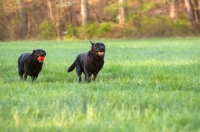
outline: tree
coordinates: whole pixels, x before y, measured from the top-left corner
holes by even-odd
[[[179,2],[178,0],[171,0],[171,5],[170,12],[170,16],[175,22],[177,20],[178,16]]]
[[[88,1],[86,0],[81,0],[81,7],[82,21],[82,25],[85,25],[88,19]]]
[[[19,16],[21,20],[22,25],[21,23],[22,33],[22,38],[25,39],[27,34],[27,19],[26,15],[23,10],[22,0],[17,0],[18,6],[18,7]]]
[[[199,5],[198,0],[193,0],[194,4],[195,16],[196,22],[200,22],[200,10],[199,7],[200,9]]]
[[[55,24],[54,20],[52,8],[52,4],[50,0],[47,0],[47,3],[49,11],[49,16],[53,24],[54,22]]]
[[[124,24],[126,11],[125,10],[124,4],[124,0],[118,0],[119,6],[119,24]]]
[[[195,17],[194,8],[192,3],[191,0],[185,0],[185,4],[187,9],[188,17],[189,20],[192,26],[195,26]]]

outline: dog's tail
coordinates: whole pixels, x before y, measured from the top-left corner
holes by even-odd
[[[68,72],[70,72],[74,70],[75,68],[75,60],[69,68],[68,67]]]

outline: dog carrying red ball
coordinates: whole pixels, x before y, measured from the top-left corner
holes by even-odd
[[[46,56],[46,52],[42,49],[36,49],[35,51],[34,49],[32,53],[25,53],[21,55],[18,59],[18,73],[21,79],[27,80],[27,76],[31,76],[32,81],[36,80],[39,74],[42,69],[45,56]]]

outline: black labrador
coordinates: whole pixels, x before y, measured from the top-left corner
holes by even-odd
[[[85,76],[85,80],[86,82],[90,82],[92,74],[93,76],[92,80],[95,81],[97,75],[99,71],[103,68],[104,62],[105,49],[105,45],[102,43],[101,42],[95,43],[90,42],[91,44],[91,50],[85,53],[79,54],[76,59],[68,69],[68,72],[70,72],[74,70],[75,67],[76,69],[77,74],[79,78],[78,82],[79,81],[80,82],[82,81],[81,76],[82,72],[83,72]]]
[[[32,81],[36,80],[43,66],[44,57],[46,56],[46,52],[42,49],[36,49],[35,51],[34,49],[32,53],[25,53],[21,55],[18,59],[18,73],[21,79],[24,80],[22,79],[26,80],[28,75],[31,76]]]

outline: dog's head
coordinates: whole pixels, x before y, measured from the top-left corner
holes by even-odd
[[[46,55],[46,52],[42,49],[35,49],[37,50],[33,50],[32,54],[34,58],[38,60],[38,62],[41,62],[39,63],[43,62]]]
[[[92,54],[99,58],[103,58],[105,54],[105,45],[104,44],[100,42],[96,43],[94,43],[90,41],[91,45],[92,43],[91,50]]]

